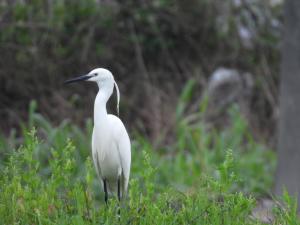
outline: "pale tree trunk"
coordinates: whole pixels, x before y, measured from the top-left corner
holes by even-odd
[[[281,195],[284,187],[292,195],[298,195],[298,203],[300,203],[300,0],[286,0],[284,15],[285,16],[284,35],[282,49],[281,81],[280,94],[280,119],[279,124],[278,161],[278,165],[276,177],[275,193]]]

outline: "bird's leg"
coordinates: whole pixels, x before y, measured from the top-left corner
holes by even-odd
[[[120,222],[120,202],[121,198],[120,185],[120,179],[119,177],[117,182],[118,184],[117,183],[118,189],[118,198],[119,202],[118,209],[118,214],[119,220]]]
[[[105,196],[105,202],[107,206],[108,200],[108,195],[107,188],[107,184],[106,179],[103,179],[104,190]]]
[[[121,200],[121,196],[120,185],[120,178],[118,178],[118,200],[120,201]]]

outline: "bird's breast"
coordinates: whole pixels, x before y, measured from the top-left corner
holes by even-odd
[[[104,178],[108,179],[113,178],[115,179],[120,176],[121,172],[121,164],[117,145],[114,141],[112,137],[109,133],[103,134],[98,136],[96,132],[93,136],[93,154],[94,162],[96,162],[95,165],[99,171],[100,175]]]

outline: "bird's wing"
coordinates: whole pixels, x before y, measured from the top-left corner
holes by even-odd
[[[131,146],[129,137],[127,133],[125,129],[125,131],[126,133],[122,134],[122,135],[119,140],[118,147],[120,158],[122,170],[123,196],[127,191],[128,183],[130,174],[131,158]]]
[[[96,171],[97,174],[100,180],[101,178],[102,180],[101,175],[100,166],[99,159],[97,151],[97,149],[95,141],[96,137],[95,139],[95,128],[93,129],[92,138],[92,157],[93,161]]]
[[[111,120],[113,124],[115,140],[117,144],[117,147],[119,154],[122,170],[122,187],[123,191],[122,195],[124,195],[127,191],[128,183],[130,174],[131,158],[131,146],[129,137],[125,127],[122,122],[119,118],[113,115],[109,115],[110,119]]]

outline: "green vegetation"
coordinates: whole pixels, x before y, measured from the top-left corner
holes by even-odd
[[[131,178],[128,196],[121,206],[121,224],[263,224],[251,216],[252,211],[256,205],[256,200],[259,196],[266,195],[271,188],[275,162],[275,157],[273,152],[254,142],[248,131],[247,124],[234,107],[231,111],[232,125],[224,131],[208,131],[201,119],[201,112],[193,117],[198,118],[190,125],[188,118],[181,115],[185,105],[183,96],[177,112],[176,142],[166,147],[156,149],[146,140],[138,134],[132,135],[132,163]],[[62,122],[59,127],[54,127],[39,114],[35,112],[36,103],[32,102],[30,109],[29,123],[23,126],[23,138],[21,147],[16,147],[18,140],[12,135],[7,139],[2,138],[0,142],[1,151],[0,196],[0,220],[2,224],[118,224],[117,214],[118,206],[116,198],[111,198],[108,208],[104,205],[103,196],[90,157],[90,140],[92,124],[89,119],[86,123],[86,129],[82,130],[67,121]],[[295,224],[299,223],[296,212],[296,203],[285,193],[283,198],[286,205],[274,208],[274,224]]]

